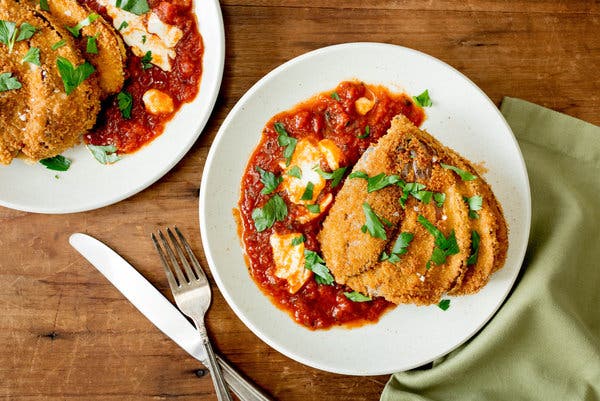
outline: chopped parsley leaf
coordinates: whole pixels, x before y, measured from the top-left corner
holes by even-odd
[[[145,70],[150,69],[152,66],[152,53],[151,51],[147,51],[141,59],[142,69]]]
[[[361,178],[366,180],[370,177],[365,172],[361,171],[357,171],[353,172],[347,177],[352,179],[355,178]]]
[[[287,132],[282,122],[274,122],[274,128],[278,135],[278,145],[285,147],[283,154],[286,160],[286,165],[289,165],[292,156],[296,147],[297,139],[290,136]]]
[[[20,89],[22,86],[18,79],[15,77],[13,77],[11,72],[3,72],[5,73],[0,73],[0,92],[8,91],[9,90]]]
[[[70,159],[68,159],[61,155],[59,155],[49,158],[42,159],[38,161],[48,169],[56,171],[67,171],[72,163]]]
[[[448,310],[448,309],[450,306],[451,299],[443,299],[438,303],[438,307],[444,311]]]
[[[56,50],[66,45],[66,39],[61,39],[61,40],[53,44],[51,47],[52,50]]]
[[[368,232],[373,238],[377,238],[385,240],[387,239],[386,231],[380,219],[375,212],[374,212],[369,204],[365,202],[362,206],[366,219],[366,223],[361,228],[362,233]]]
[[[381,173],[375,176],[370,177],[365,173],[361,171],[357,171],[352,173],[349,177],[352,178],[361,178],[367,180],[367,191],[370,193],[384,188],[388,186],[397,184],[403,181],[396,175],[386,175],[385,173]]]
[[[408,251],[408,247],[413,239],[414,238],[414,234],[407,232],[402,232],[398,237],[395,242],[393,246],[389,255],[385,252],[383,252],[380,258],[381,261],[387,260],[391,263],[396,263],[400,261],[400,256],[404,254]]]
[[[40,66],[40,49],[36,47],[30,47],[28,51],[21,61],[22,64],[26,62],[28,62],[35,65]]]
[[[50,11],[49,5],[48,4],[48,0],[41,0],[39,1],[40,9],[43,11]]]
[[[142,44],[145,44],[147,40],[147,36],[146,35],[142,35]]]
[[[301,235],[292,239],[291,244],[293,246],[297,246],[305,242],[305,238],[303,234],[301,234]]]
[[[416,182],[405,183],[399,182],[400,185],[403,191],[403,193],[399,201],[402,207],[404,208],[409,196],[411,195],[420,201],[423,198],[428,201],[425,203],[428,203],[431,199],[430,195],[424,192],[426,185]]]
[[[117,95],[118,107],[124,119],[131,119],[131,113],[133,104],[133,100],[132,96],[128,91],[123,90]]]
[[[433,198],[437,206],[441,208],[442,207],[444,203],[446,198],[446,194],[445,193],[441,193],[437,192],[433,194]]]
[[[137,15],[141,15],[146,13],[150,11],[150,9],[148,5],[147,0],[117,0],[115,5],[119,8]]]
[[[36,28],[30,24],[26,22],[22,24],[19,28],[16,27],[16,23],[10,21],[0,20],[0,43],[4,43],[9,48],[9,54],[12,53],[13,48],[15,42],[25,40],[31,38],[35,32]]]
[[[127,21],[122,21],[122,22],[119,26],[117,30],[120,31],[128,27],[129,25]],[[144,36],[145,38],[145,35]]]
[[[85,19],[81,21],[76,25],[72,27],[70,27],[66,26],[65,28],[75,37],[79,37],[81,29],[86,26],[88,26],[94,22],[95,20],[99,18],[99,15],[95,13],[90,13]]]
[[[289,212],[283,199],[278,195],[276,194],[268,200],[262,208],[256,208],[252,211],[252,215],[257,231],[261,232],[273,226],[276,221],[283,221]]]
[[[111,164],[116,162],[121,159],[117,153],[117,149],[115,145],[92,145],[88,144],[86,146],[90,151],[96,160],[102,164]]]
[[[87,37],[86,49],[86,53],[91,54],[98,54],[97,41],[98,34],[96,35]]]
[[[370,128],[368,124],[365,128],[364,133],[362,134],[357,135],[357,138],[362,139],[364,139],[370,136]]]
[[[305,262],[305,269],[312,271],[315,275],[315,281],[319,284],[331,285],[334,283],[334,279],[330,271],[325,264],[324,260],[315,252],[310,250],[304,250]]]
[[[478,219],[479,217],[477,211],[481,210],[482,206],[482,197],[478,195],[476,195],[469,198],[465,197],[464,198],[465,202],[468,204],[469,208],[469,217],[472,219]]]
[[[302,196],[301,195],[301,200],[312,200],[313,196],[314,185],[312,182],[308,182],[304,192]]]
[[[471,237],[472,242],[471,247],[471,252],[468,259],[467,260],[467,266],[474,265],[477,263],[478,253],[479,249],[480,237],[478,233],[474,230],[472,230]]]
[[[458,174],[463,181],[471,181],[476,179],[477,177],[469,172],[456,167],[451,165],[443,164],[445,163],[440,163],[441,167],[453,171]]]
[[[298,166],[294,165],[289,168],[286,174],[289,176],[294,177],[300,179],[302,178],[302,171]]]
[[[338,186],[342,179],[344,174],[347,169],[347,167],[342,167],[337,169],[330,173],[331,172],[326,172],[322,170],[317,165],[314,169],[320,176],[327,180],[332,180],[331,184],[331,188],[334,188]]]
[[[428,107],[432,106],[432,102],[429,95],[428,90],[426,90],[417,96],[413,96],[413,99],[418,106],[424,107]]]
[[[432,191],[428,191],[422,190],[412,193],[411,194],[411,195],[425,204],[429,204],[431,200],[433,195]]]
[[[60,76],[61,76],[66,94],[68,95],[74,91],[82,82],[95,72],[95,68],[87,61],[76,67],[66,58],[59,56],[56,62]]]
[[[356,291],[352,291],[354,292],[344,292],[343,294],[350,300],[354,302],[365,302],[373,300],[371,298],[360,293]]]
[[[427,231],[435,237],[435,244],[430,261],[426,264],[428,269],[432,260],[437,266],[445,263],[447,256],[459,253],[459,248],[456,239],[454,229],[446,239],[443,233],[423,216],[419,215],[417,220]]]
[[[314,204],[310,205],[305,205],[306,207],[311,213],[316,214],[320,213],[320,205],[318,204]]]
[[[337,92],[333,91],[330,95],[331,98],[337,101],[340,101],[340,98]]]
[[[272,193],[279,185],[283,181],[282,177],[278,176],[271,172],[265,170],[257,166],[256,169],[260,174],[260,180],[264,186],[260,193],[264,195]]]

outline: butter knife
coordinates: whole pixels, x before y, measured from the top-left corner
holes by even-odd
[[[206,366],[205,362],[207,357],[194,327],[171,302],[170,302],[129,263],[105,244],[87,234],[75,233],[69,237],[69,243],[100,272],[147,318],[160,330],[193,357]],[[233,392],[243,401],[271,401],[266,396],[244,378],[224,360],[217,356],[218,361],[223,371],[225,379]]]

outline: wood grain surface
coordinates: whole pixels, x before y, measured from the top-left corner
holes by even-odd
[[[117,204],[89,212],[65,215],[33,214],[0,208],[0,400],[74,400],[97,401],[156,400],[216,400],[210,378],[195,374],[202,367],[144,319],[107,281],[67,244],[68,235],[76,231],[88,233],[106,242],[129,261],[161,291],[168,295],[166,280],[148,235],[161,226],[176,225],[189,237],[197,254],[202,255],[198,221],[198,189],[207,152],[221,123],[238,99],[262,76],[280,64],[302,53],[331,44],[359,41],[389,42],[414,48],[446,61],[470,78],[498,104],[504,96],[519,97],[600,125],[600,5],[599,1],[551,0],[482,1],[460,0],[358,1],[336,0],[222,0],[226,37],[226,66],[220,96],[205,131],[189,153],[173,170],[145,191]],[[388,377],[353,377],[326,373],[298,364],[266,346],[238,320],[215,286],[213,305],[208,317],[208,328],[220,353],[277,400],[377,400]]]

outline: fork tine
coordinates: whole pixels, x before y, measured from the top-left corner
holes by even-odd
[[[180,240],[187,252],[189,256],[189,258],[196,273],[197,277],[203,277],[206,281],[207,279],[206,275],[203,269],[192,250],[191,247],[183,235],[176,226],[175,230]]]
[[[172,292],[175,294],[178,292],[179,288],[178,282],[176,280],[167,262],[165,255],[158,242],[155,235],[152,232],[151,238],[158,253],[166,273],[167,279],[170,286]]]
[[[186,274],[188,277],[190,282],[202,278],[198,274],[194,274],[191,267],[187,260],[179,243],[175,237],[172,231],[167,227],[167,233],[173,245],[178,256],[184,267]]]
[[[175,273],[180,284],[181,285],[188,283],[188,282],[184,276],[182,271],[170,245],[169,244],[166,239],[162,232],[159,229],[158,233],[161,240],[163,246],[166,251],[168,256],[171,263],[171,266]]]

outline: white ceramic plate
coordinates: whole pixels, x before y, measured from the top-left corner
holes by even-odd
[[[203,70],[199,93],[191,103],[185,104],[167,125],[163,134],[138,151],[109,166],[100,165],[83,145],[77,146],[62,154],[73,161],[69,170],[65,172],[52,171],[39,164],[28,164],[21,160],[14,160],[10,166],[0,166],[0,205],[19,210],[42,213],[68,213],[90,210],[115,203],[139,192],[155,182],[173,167],[187,152],[199,136],[207,121],[215,103],[219,90],[223,73],[225,46],[223,23],[218,0],[195,0],[195,12],[204,45]]]
[[[275,69],[251,88],[236,105],[223,123],[211,148],[203,174],[200,198],[200,220],[204,249],[217,284],[229,304],[242,321],[266,343],[291,358],[310,366],[332,372],[356,375],[374,375],[406,370],[429,362],[447,353],[471,337],[490,319],[506,297],[515,280],[524,256],[530,227],[530,190],[523,159],[513,134],[497,108],[477,86],[456,70],[431,56],[406,48],[391,45],[371,43],[351,43],[323,48],[298,57]],[[332,89],[341,81],[354,78],[413,94],[429,89],[434,105],[426,109],[427,117],[423,127],[442,141],[474,162],[484,162],[489,171],[485,176],[502,205],[510,228],[508,257],[504,268],[494,275],[488,285],[475,295],[451,298],[451,307],[445,312],[436,306],[424,307],[401,305],[384,315],[378,323],[352,329],[336,328],[324,331],[311,331],[296,323],[284,312],[275,307],[249,276],[232,214],[240,196],[240,181],[251,152],[258,143],[264,125],[273,116],[318,93]]]

